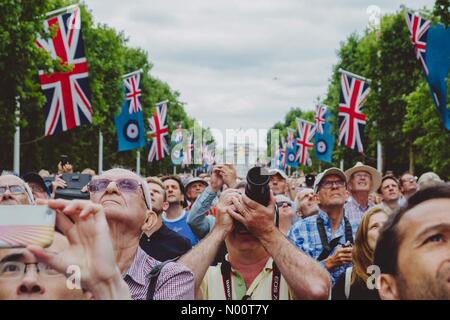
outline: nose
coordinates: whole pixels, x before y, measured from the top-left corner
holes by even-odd
[[[116,182],[112,181],[108,184],[108,185],[105,192],[108,193],[119,193],[119,192]]]
[[[17,294],[43,294],[45,293],[45,289],[40,282],[40,277],[35,268],[34,267],[32,271],[28,265],[27,271],[23,277],[18,288],[17,289]]]

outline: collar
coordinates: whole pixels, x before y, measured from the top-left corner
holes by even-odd
[[[273,268],[273,264],[274,262],[272,257],[269,257],[269,258],[265,265],[263,269],[263,271],[271,271]],[[231,266],[231,264],[230,263],[231,269],[233,273],[238,273],[238,271]],[[228,253],[225,256],[225,260],[229,262]]]
[[[144,286],[148,283],[147,276],[152,268],[152,263],[148,263],[148,260],[152,260],[149,262],[157,261],[148,256],[138,245],[138,248],[133,261],[131,265],[125,273],[123,274],[123,278],[128,275],[130,277],[137,283]]]
[[[369,200],[368,199],[368,204],[367,208],[365,208],[358,203],[352,196],[350,196],[347,201],[354,204],[356,206],[362,211],[366,211],[373,206],[373,203]]]

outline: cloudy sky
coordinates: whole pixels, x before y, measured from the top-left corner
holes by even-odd
[[[397,10],[403,2],[412,9],[433,6],[434,0],[399,1],[395,0],[370,1],[362,0],[319,0],[315,1],[293,0],[194,0],[187,1],[162,0],[86,0],[87,7],[91,9],[96,22],[104,23],[128,35],[130,46],[146,49],[153,64],[152,75],[166,82],[174,89],[181,93],[181,101],[185,102],[188,114],[202,122],[203,126],[220,129],[259,128],[270,128],[275,122],[283,120],[289,108],[298,107],[312,111],[316,97],[324,97],[333,64],[337,62],[336,53],[340,43],[353,31],[362,32],[375,12],[379,11],[383,14]]]

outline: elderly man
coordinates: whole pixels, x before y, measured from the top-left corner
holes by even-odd
[[[189,206],[188,209],[189,211],[192,205],[200,194],[204,191],[207,186],[208,188],[208,182],[200,178],[191,178],[185,185],[185,193],[186,197],[189,202]]]
[[[275,195],[281,194],[284,195],[288,195],[288,185],[287,181],[288,177],[284,171],[279,169],[272,169],[268,171],[270,175],[271,176],[269,184],[270,188],[274,194]]]
[[[161,216],[169,206],[164,186],[160,180],[152,177],[147,177],[147,181],[150,191],[151,197],[152,209],[157,215],[157,220],[151,230],[146,230],[142,236],[140,242],[141,248],[149,255],[159,261],[164,261],[178,258],[190,250],[192,247],[190,240],[169,229],[163,222]]]
[[[34,203],[33,195],[30,188],[23,180],[16,176],[12,175],[2,175],[0,178],[0,205],[26,205]]]
[[[347,196],[346,187],[346,176],[339,168],[329,168],[316,177],[314,185],[314,191],[317,195],[319,200],[319,213],[301,220],[294,224],[289,232],[288,236],[291,241],[304,252],[315,259],[320,260],[320,265],[327,269],[331,275],[333,283],[343,274],[352,261],[352,246],[360,219],[348,217],[344,214],[344,204]]]
[[[391,214],[400,206],[400,199],[401,195],[399,182],[394,176],[390,175],[385,175],[382,179],[381,185],[378,192],[382,197],[382,201],[380,205],[386,213]]]
[[[102,206],[105,212],[112,239],[113,246],[118,266],[124,278],[130,289],[131,295],[133,300],[150,299],[161,300],[174,299],[193,299],[193,275],[189,270],[180,265],[173,263],[166,264],[162,269],[156,284],[150,282],[149,272],[157,266],[159,262],[147,254],[140,248],[139,243],[142,233],[151,230],[157,222],[157,215],[151,209],[151,198],[147,182],[136,174],[128,170],[120,169],[112,169],[92,179],[88,185],[91,201]],[[153,294],[149,294],[150,289],[155,285]]]
[[[184,197],[184,187],[180,179],[176,176],[169,176],[161,178],[167,195],[167,199],[169,206],[166,211],[162,213],[163,222],[167,225],[168,228],[191,240],[191,245],[194,245],[198,243],[198,239],[189,226],[187,222],[188,216],[188,210],[184,209],[185,200]]]
[[[408,172],[405,172],[400,178],[400,183],[401,191],[403,195],[406,199],[413,195],[418,189],[417,178],[417,177]]]
[[[299,217],[304,218],[317,214],[319,212],[318,201],[313,189],[309,188],[304,188],[297,194],[295,199],[296,203],[296,213]]]
[[[281,195],[276,195],[275,198],[276,204],[278,209],[279,229],[284,235],[287,235],[292,225],[292,220],[295,214],[293,203],[287,196]]]
[[[345,171],[345,173],[348,183],[348,190],[350,195],[344,208],[346,216],[351,220],[361,220],[365,212],[375,204],[369,202],[369,193],[377,191],[381,183],[381,176],[379,172],[372,167],[365,165],[358,161],[355,166]]]
[[[374,256],[374,264],[380,268],[381,274],[377,279],[377,286],[381,298],[385,300],[401,299],[408,300],[420,299],[427,300],[435,300],[439,299],[450,300],[450,203],[450,185],[443,183],[419,191],[410,197],[407,206],[402,208],[397,214],[392,215],[384,225],[379,236]]]
[[[212,232],[191,251],[179,260],[194,271],[195,277],[196,297],[211,300],[238,300],[245,299],[272,300],[301,299],[327,299],[330,286],[329,276],[316,262],[294,247],[275,226],[274,221],[275,200],[272,194],[268,208],[263,206],[251,200],[234,189],[228,189],[221,196],[218,206],[216,223]],[[216,266],[209,266],[224,239],[229,252],[224,261]]]

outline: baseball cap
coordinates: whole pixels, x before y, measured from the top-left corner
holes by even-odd
[[[321,182],[326,176],[332,175],[336,175],[342,178],[344,180],[343,181],[347,182],[346,176],[343,171],[338,168],[334,167],[327,169],[321,173],[317,175],[317,176],[314,183],[314,192],[317,193]]]
[[[196,177],[189,179],[185,184],[185,190],[187,190],[190,185],[194,183],[199,182],[203,184],[207,187],[208,185],[208,183],[204,180],[200,178]]]
[[[42,187],[42,188],[50,197],[51,193],[50,190],[46,184],[43,178],[38,174],[34,172],[30,172],[24,175],[23,175],[22,179],[26,182],[33,182],[37,184]]]
[[[285,180],[289,179],[288,178],[287,174],[282,170],[280,169],[270,169],[269,171],[269,175],[273,176],[274,175],[278,174]]]

